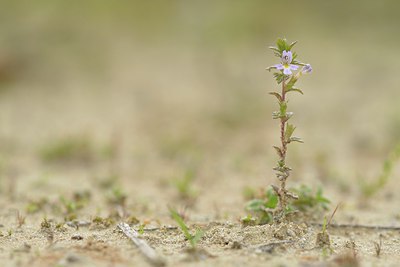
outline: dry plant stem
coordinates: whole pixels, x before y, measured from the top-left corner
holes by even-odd
[[[165,266],[165,262],[147,242],[140,238],[139,239],[139,234],[126,223],[122,222],[121,221],[118,225],[118,226],[125,235],[137,246],[139,250],[142,254],[148,261],[151,265],[156,266]]]

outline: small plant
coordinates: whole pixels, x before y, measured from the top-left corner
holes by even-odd
[[[103,218],[99,216],[97,216],[91,221],[95,224],[96,228],[104,228],[104,229],[108,228],[114,224],[115,224],[115,220],[112,218],[111,217]]]
[[[191,234],[188,227],[185,223],[182,217],[175,209],[171,208],[169,208],[170,214],[171,216],[175,221],[176,222],[183,233],[185,237],[190,243],[191,246],[193,250],[196,250],[198,241],[200,240],[204,233],[199,229],[197,229],[194,235]]]
[[[322,188],[318,188],[314,194],[312,189],[304,185],[302,185],[297,189],[298,188],[291,189],[298,195],[298,199],[293,200],[291,204],[290,203],[289,208],[291,207],[295,209],[303,212],[311,209],[315,211],[318,211],[327,210],[329,207],[330,200],[326,198],[323,194],[323,192]]]
[[[146,224],[143,223],[139,225],[138,232],[141,236],[142,235],[144,234],[144,231]]]
[[[189,169],[187,170],[186,170],[183,176],[183,177],[175,179],[172,182],[178,192],[180,198],[184,200],[193,200],[196,196],[197,192],[193,189],[193,183],[195,176],[195,172],[193,169]]]
[[[276,176],[280,182],[280,186],[271,186],[277,195],[279,200],[279,204],[274,214],[275,220],[280,221],[285,218],[288,202],[291,199],[298,199],[298,196],[286,189],[286,183],[292,169],[286,165],[286,158],[288,145],[294,142],[304,142],[298,137],[292,136],[296,128],[293,124],[288,123],[289,119],[293,116],[293,112],[288,112],[288,93],[296,92],[302,94],[304,92],[295,86],[300,77],[304,74],[313,72],[310,64],[305,64],[297,60],[297,53],[291,51],[293,47],[297,42],[288,43],[285,39],[278,39],[275,47],[270,47],[274,52],[275,56],[279,57],[282,62],[266,69],[270,71],[273,70],[275,71],[273,75],[279,85],[281,83],[281,92],[271,92],[270,94],[277,98],[279,106],[279,111],[273,112],[272,117],[280,121],[280,138],[281,144],[278,146],[274,146],[279,158],[277,165],[274,169],[276,172]],[[294,71],[298,71],[295,75]]]
[[[125,204],[127,196],[124,192],[120,186],[116,186],[116,184],[108,194],[108,200],[109,204],[117,205],[121,206],[125,206]]]
[[[312,189],[302,184],[299,188],[292,188],[291,190],[297,194],[298,198],[294,200],[289,204],[287,206],[285,210],[285,215],[299,211],[306,213],[319,212],[328,209],[328,205],[330,202],[323,194],[322,189],[318,189],[315,193]],[[257,224],[262,224],[271,223],[273,219],[274,212],[277,207],[279,201],[278,197],[276,193],[273,189],[268,189],[263,194],[252,200],[248,202],[246,206],[246,210],[254,214],[256,218]],[[246,225],[246,223],[242,218],[242,223]]]
[[[49,229],[51,228],[51,224],[49,220],[45,217],[44,217],[42,222],[41,223],[41,229]]]
[[[276,207],[278,203],[278,198],[277,196],[272,189],[270,189],[265,192],[265,196],[261,196],[261,198],[257,199],[257,198],[252,200],[248,202],[246,206],[246,210],[250,212],[253,212],[257,218],[257,223],[259,224],[263,224],[270,223],[273,219],[273,212]]]
[[[330,248],[331,244],[330,241],[330,237],[327,231],[328,228],[331,222],[339,207],[339,204],[338,204],[332,214],[328,222],[326,217],[325,215],[324,220],[322,226],[322,231],[318,233],[317,234],[316,242],[316,246],[322,248]]]
[[[88,163],[93,161],[94,157],[94,152],[93,145],[90,138],[84,136],[72,136],[68,137],[58,140],[56,140],[44,146],[40,151],[40,155],[43,161],[47,162],[56,163],[74,162],[75,163]]]
[[[36,201],[31,201],[27,203],[26,208],[25,207],[27,213],[30,214],[36,213],[43,210],[48,203],[48,200],[45,198],[43,198]]]

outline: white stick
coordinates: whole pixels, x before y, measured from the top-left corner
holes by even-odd
[[[151,265],[159,267],[160,266],[165,266],[165,262],[148,243],[144,240],[140,238],[138,232],[131,228],[127,223],[121,222],[117,225],[127,237],[132,240],[133,243],[137,246],[139,250],[148,261]]]

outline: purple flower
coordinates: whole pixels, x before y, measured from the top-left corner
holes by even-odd
[[[302,73],[306,74],[307,73],[311,73],[312,72],[312,68],[310,64],[305,64],[307,65],[303,66],[302,71]]]
[[[297,70],[298,68],[298,66],[293,64],[291,64],[293,58],[292,53],[291,51],[286,51],[286,50],[282,52],[281,64],[278,64],[274,65],[275,68],[279,70],[283,70],[283,73],[286,75],[290,75],[292,74],[292,70]]]

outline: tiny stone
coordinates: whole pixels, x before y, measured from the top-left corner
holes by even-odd
[[[73,240],[83,240],[83,237],[81,235],[75,234],[77,235],[74,235],[70,238]]]

